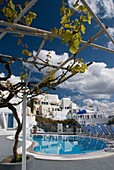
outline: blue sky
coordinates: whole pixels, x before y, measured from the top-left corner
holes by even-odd
[[[88,69],[84,74],[79,74],[70,79],[66,82],[58,87],[56,91],[51,91],[51,93],[57,93],[61,99],[61,97],[69,97],[78,104],[84,104],[103,105],[107,107],[114,107],[114,53],[107,52],[102,50],[94,49],[90,47],[86,47],[78,56],[79,58],[83,58],[85,62],[93,61],[94,63]],[[36,4],[32,9],[38,14],[37,18],[32,24],[32,26],[38,28],[42,29],[49,30],[54,27],[59,27],[60,16],[59,15],[59,11],[61,4],[62,0],[49,0],[47,4],[47,0],[39,0]],[[106,24],[109,28],[108,30],[111,36],[114,37],[114,0],[97,0],[95,1],[91,0],[87,0],[87,1],[95,13],[105,26]],[[53,55],[53,63],[54,61],[54,57],[59,59],[60,61],[61,57],[66,58],[70,56],[70,53],[67,46],[62,44],[60,40],[55,39],[52,42],[48,41],[39,55],[42,57],[50,50]],[[20,46],[17,46],[17,37],[10,34],[6,34],[0,42],[0,53],[3,53],[19,57],[21,56],[21,50]],[[87,26],[86,34],[83,36],[83,40],[87,40],[100,30],[98,24],[92,19],[92,24]],[[31,51],[37,51],[38,47],[41,42],[41,38],[31,37],[24,37],[23,41],[28,43],[29,47]],[[113,45],[104,33],[93,42],[110,48],[114,49],[114,43]],[[21,65],[16,63],[13,67],[13,74],[18,77]],[[34,71],[32,74],[32,78],[39,79],[39,74]],[[70,7],[75,0],[68,0]],[[1,67],[2,68],[1,73],[5,70]],[[45,74],[45,71],[42,73]],[[14,2],[18,2],[17,0]]]

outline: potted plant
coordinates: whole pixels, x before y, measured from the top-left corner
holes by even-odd
[[[30,11],[26,14],[28,8],[29,11],[30,6],[28,2],[25,1],[25,7],[22,6],[22,4],[14,4],[12,0],[7,1],[0,1],[2,5],[1,7],[2,9],[3,19],[6,18],[2,22],[3,26],[8,26],[6,32],[17,34],[17,40],[18,45],[22,45],[22,53],[21,57],[16,57],[9,55],[4,54],[0,54],[0,64],[2,64],[7,71],[7,75],[0,75],[0,108],[6,107],[11,110],[17,122],[17,128],[14,140],[13,155],[11,161],[12,165],[18,162],[20,156],[17,151],[19,135],[22,129],[22,123],[20,119],[17,111],[16,106],[23,102],[23,96],[26,92],[27,100],[42,93],[46,92],[51,89],[55,90],[55,88],[66,80],[78,73],[83,73],[91,63],[85,64],[81,59],[75,59],[82,37],[82,33],[86,32],[84,24],[83,17],[89,22],[90,22],[91,17],[86,9],[82,4],[81,6],[78,0],[74,3],[74,8],[78,7],[78,11],[80,11],[83,13],[79,20],[74,20],[73,14],[75,14],[75,10],[69,7],[69,5],[63,1],[62,6],[60,11],[61,15],[61,26],[59,29],[53,28],[51,32],[47,32],[47,31],[35,28],[29,26],[36,17],[36,13]],[[46,41],[55,38],[55,37],[60,39],[69,46],[69,50],[72,55],[66,61],[52,64],[51,60],[53,56],[50,51],[46,53],[45,58],[40,58],[39,55]],[[42,42],[38,50],[35,54],[28,50],[28,44],[23,44],[23,35],[42,36],[43,38]],[[20,61],[22,67],[20,70],[20,81],[16,82],[12,82],[11,79],[13,72],[13,68],[16,62],[17,65]],[[42,79],[38,79],[38,82],[31,80],[30,77],[33,66],[37,71],[37,72],[43,75]],[[11,102],[15,97],[21,99],[17,102]],[[15,25],[11,24],[15,21]],[[30,4],[33,5],[31,0]],[[19,24],[16,24],[17,20]],[[58,70],[60,71],[58,75]],[[44,68],[45,70],[45,75],[44,72]],[[68,62],[71,61],[71,63]]]
[[[38,129],[37,125],[34,125],[33,128],[33,133],[36,134],[38,133]]]
[[[16,161],[17,162],[12,162],[13,156],[9,155],[11,156],[5,157],[5,160],[4,158],[0,164],[0,170],[7,170],[5,169],[12,170],[21,170],[22,168],[22,155],[20,154],[18,154]],[[34,170],[34,168],[35,160],[33,156],[29,155],[27,155],[26,160],[26,164],[27,170]]]

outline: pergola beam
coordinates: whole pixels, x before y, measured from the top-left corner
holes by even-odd
[[[98,45],[93,43],[89,43],[86,41],[82,40],[81,44],[82,43],[83,44],[87,44],[87,46],[89,46],[103,50],[114,53],[114,50],[109,48],[107,48],[103,46]]]
[[[79,49],[75,55],[73,55],[72,55],[65,61],[59,66],[49,74],[42,80],[36,85],[38,86],[45,81],[52,75],[54,74],[60,69],[67,63],[74,58],[76,57],[74,56],[76,55],[85,48],[87,47],[85,46],[91,45],[92,47],[91,42],[94,40],[105,31],[101,29],[98,33],[97,33],[91,38],[87,41],[88,42],[82,41],[83,44],[85,44],[81,47]],[[16,33],[16,32],[20,34],[23,32],[16,30],[8,30],[9,32]],[[38,36],[39,34],[41,37],[41,34],[37,33],[32,33],[25,31],[25,33],[29,34],[36,35]],[[47,36],[49,35],[46,35],[46,32],[47,31],[40,30],[40,33],[43,32],[41,33],[45,32],[45,34],[43,35]],[[98,45],[94,45],[94,47],[98,47]],[[50,34],[52,32],[48,32],[47,34]],[[38,33],[38,30],[37,31]],[[105,49],[106,51],[106,48]]]
[[[28,31],[24,31],[15,29],[5,28],[0,28],[0,32],[2,32],[6,31],[8,33],[17,34],[18,35],[23,34],[24,35],[35,36],[42,37],[46,35],[48,34],[41,32],[43,33],[39,32],[34,32],[30,31],[32,32]]]
[[[11,29],[11,28],[6,29],[8,28],[3,28],[1,29],[0,27],[1,31],[2,33],[2,31],[7,29],[8,31],[9,33],[9,31],[13,32],[13,30],[24,31],[36,33],[46,34],[51,35],[49,34],[56,36],[54,35],[58,36],[57,35],[49,31],[44,30],[35,28],[29,26],[18,24],[17,23],[13,25],[15,26]],[[11,27],[12,25],[13,24],[2,20],[0,20],[0,25],[3,26]]]
[[[16,24],[14,29],[8,28],[0,28],[0,32],[5,32],[3,31],[7,30],[7,33],[18,34],[18,35],[21,34],[31,36],[41,37],[45,37],[47,36],[57,38],[62,38],[56,34],[53,33],[48,31],[35,28],[21,25],[20,24]],[[91,39],[90,38],[89,42],[82,40],[82,42],[80,43],[85,44],[88,46],[89,46],[103,50],[114,53],[114,50],[107,48],[103,46],[98,45],[93,43],[91,43]],[[11,23],[5,22],[4,21],[0,21],[0,25],[11,26]],[[21,30],[19,30],[15,28],[19,28]],[[98,36],[97,34],[96,37]]]
[[[95,14],[88,4],[85,0],[81,0],[81,1],[90,13],[99,25],[101,28],[105,33],[114,45],[114,40],[113,39],[107,31],[106,27],[105,27],[99,19]]]
[[[39,0],[33,0],[30,2],[29,3],[22,11],[14,20],[11,26],[11,27],[15,26],[13,24],[17,23],[26,12]],[[7,31],[3,32],[2,32],[0,36],[0,40],[1,39],[6,35]]]
[[[1,33],[0,38],[1,40],[6,33],[21,34],[32,36],[39,36],[44,37],[44,39],[39,47],[35,57],[34,56],[34,60],[35,62],[37,60],[38,56],[48,37],[61,38],[59,35],[52,33],[48,31],[38,29],[22,25],[18,24],[16,24],[27,11],[38,1],[36,0],[31,0],[31,1],[15,19],[14,19],[13,23],[7,23],[7,25],[5,21],[0,21],[0,24],[3,26],[7,26],[7,28],[0,28]],[[110,36],[105,27],[94,13],[89,6],[85,1],[86,0],[81,0],[82,2],[99,25],[101,29],[100,31],[87,41],[87,42],[82,40],[81,44],[82,43],[83,44],[76,53],[72,55],[66,60],[51,72],[42,79],[35,87],[37,87],[41,84],[45,82],[50,76],[54,74],[66,64],[70,61],[74,59],[74,61],[75,63],[76,55],[88,46],[90,46],[101,49],[106,50],[112,52],[114,52],[113,50],[109,49],[106,48],[96,44],[94,44],[91,42],[97,38],[97,37],[103,33],[105,33],[111,41],[113,44],[114,42],[114,41],[112,37]],[[25,91],[23,107],[23,113],[25,113],[23,119],[24,117],[23,128],[24,126],[23,130],[24,142],[26,139],[26,118],[26,99],[27,101],[26,93],[26,89],[25,87]],[[26,148],[26,143],[23,143],[23,161],[22,170],[26,170]],[[26,88],[34,65],[34,61],[31,66],[28,79],[26,83]],[[67,80],[73,76],[75,75],[71,74],[65,79],[60,81],[59,83],[55,85],[55,87],[59,84]],[[87,66],[88,66],[92,63],[88,63]]]
[[[75,75],[79,73],[77,71],[75,74],[71,74],[67,77],[54,85],[53,88],[55,88],[55,87],[69,79]],[[92,63],[93,62],[91,62],[90,62],[86,64],[88,68]]]
[[[46,76],[44,76],[46,77],[42,79],[44,80],[42,80],[36,85],[37,87],[44,82],[51,76],[54,74],[66,64],[73,59],[75,59],[75,56],[81,51],[86,48],[87,44],[84,44],[83,46],[79,48],[79,49],[76,53],[72,55],[60,65],[59,65],[57,69],[54,70]],[[88,40],[88,43],[90,43],[94,40],[101,34],[105,31],[101,30],[100,31],[93,36],[93,37]]]
[[[27,104],[26,100],[27,98],[25,93],[23,101],[23,131],[22,129],[23,133],[23,138],[22,151],[23,151],[22,154],[23,152],[22,157],[22,170],[26,170],[26,106],[27,106],[26,102]],[[14,20],[11,27],[10,28],[14,27],[13,23],[14,24],[17,23],[26,12],[37,2],[37,0],[33,0],[30,2],[29,3],[22,11]],[[6,35],[7,31],[5,29],[5,31],[1,33],[0,38],[0,40]],[[9,28],[8,26],[7,28]]]
[[[47,39],[47,37],[45,37],[42,42],[39,48],[38,49],[38,50],[35,56],[34,57],[34,62],[33,61],[30,69],[29,74],[27,78],[26,85],[26,90],[30,79],[30,77],[34,67],[34,63],[35,63],[39,57],[40,56],[38,56],[40,52],[45,44]]]

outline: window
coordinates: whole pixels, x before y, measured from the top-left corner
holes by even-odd
[[[96,118],[96,115],[94,115],[94,118]]]
[[[48,105],[48,102],[42,102],[42,105]]]
[[[39,115],[39,111],[37,107],[36,114],[37,115]]]
[[[60,109],[56,108],[55,107],[55,111],[58,111]]]
[[[38,102],[36,101],[33,102],[36,104],[38,104]]]
[[[70,109],[70,107],[65,107],[65,109]]]

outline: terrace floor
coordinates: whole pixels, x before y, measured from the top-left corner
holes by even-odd
[[[45,160],[35,159],[35,169],[33,170],[64,170],[68,169],[73,170],[112,170],[114,166],[114,156],[109,156],[107,157],[99,158],[83,160],[65,161],[57,161]],[[3,135],[0,130],[0,161],[4,156],[12,154],[13,141],[6,138],[6,135]],[[19,146],[21,146],[21,143],[19,143]]]

